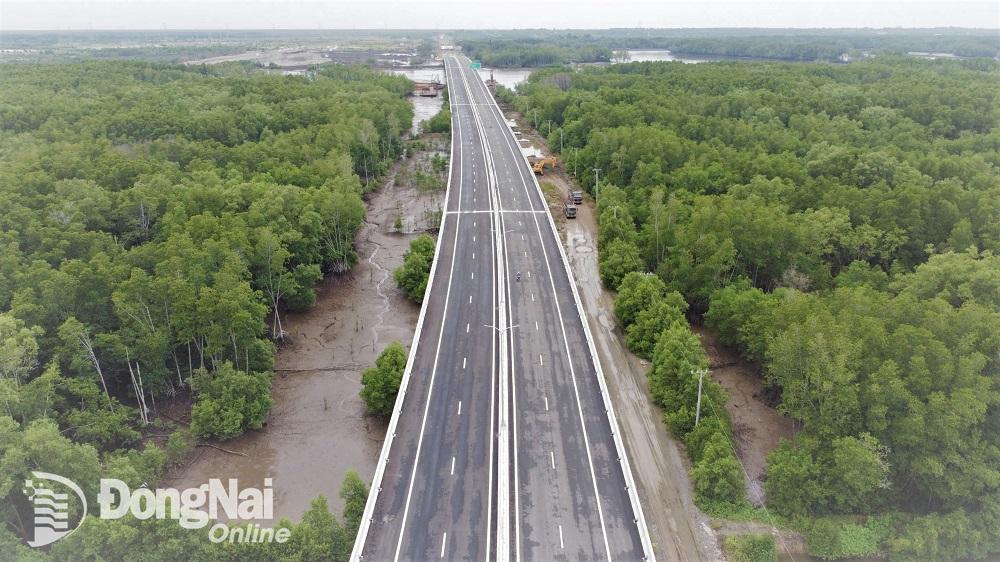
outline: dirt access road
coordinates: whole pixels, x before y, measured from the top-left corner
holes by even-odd
[[[647,371],[649,365],[625,348],[623,334],[617,326],[613,312],[614,296],[604,289],[599,278],[596,245],[597,226],[593,207],[589,202],[579,206],[577,219],[567,220],[561,212],[561,204],[570,190],[570,182],[559,173],[549,173],[541,180],[554,185],[557,189],[547,191],[546,196],[560,232],[607,380],[609,389],[632,466],[657,559],[672,562],[709,561],[722,559],[715,535],[706,516],[694,505],[688,471],[690,467],[686,454],[670,436],[662,419],[663,412],[649,400]]]

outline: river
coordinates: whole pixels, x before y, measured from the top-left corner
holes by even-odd
[[[510,89],[515,89],[518,84],[527,80],[528,76],[538,68],[491,68],[485,67],[480,70],[480,75],[485,81],[492,76],[498,83]],[[629,50],[629,62],[664,61],[678,61],[686,63],[697,63],[706,62],[711,60],[688,57],[676,57],[668,50]],[[391,72],[406,76],[412,80],[428,80],[437,79],[443,82],[443,69],[431,68],[423,68],[419,69],[396,69]],[[579,63],[574,66],[580,68],[591,66],[603,66],[610,63]]]

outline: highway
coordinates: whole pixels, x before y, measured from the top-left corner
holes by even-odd
[[[452,114],[452,153],[444,215],[431,276],[403,380],[352,556],[352,560],[653,560],[653,555],[641,508],[590,337],[562,248],[537,183],[498,107],[466,57],[446,56],[446,74]]]

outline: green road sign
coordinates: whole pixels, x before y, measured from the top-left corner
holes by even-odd
[[[482,68],[482,63],[479,61],[472,61],[470,64],[470,68],[476,70],[478,70]]]

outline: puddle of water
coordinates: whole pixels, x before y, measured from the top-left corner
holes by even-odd
[[[527,140],[519,139],[519,143],[522,151],[526,156],[540,158],[545,156],[542,150],[530,144],[526,146],[524,145],[531,142]]]

